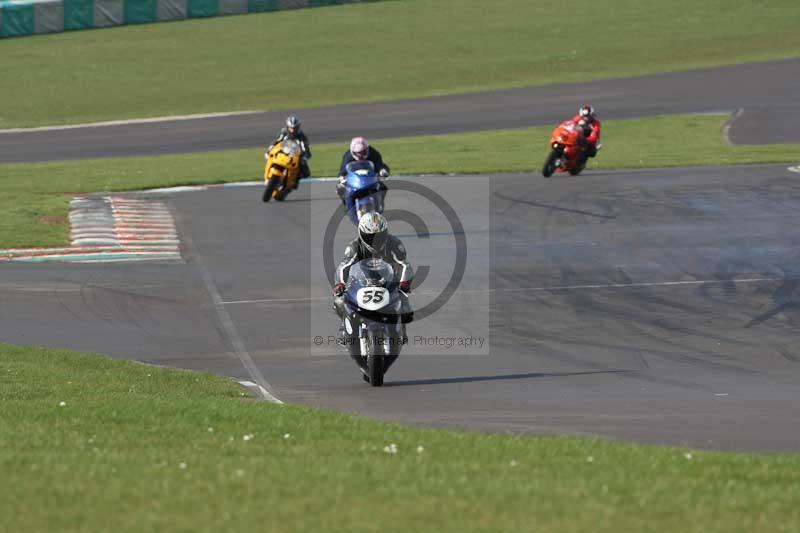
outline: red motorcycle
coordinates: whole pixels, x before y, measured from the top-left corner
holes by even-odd
[[[585,167],[585,161],[581,162],[582,147],[586,144],[584,129],[578,124],[569,119],[559,125],[552,133],[550,141],[551,151],[545,161],[542,171],[543,177],[548,178],[555,172],[567,172],[572,175],[578,175]]]

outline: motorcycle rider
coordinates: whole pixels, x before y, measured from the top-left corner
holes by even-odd
[[[582,127],[585,133],[585,139],[586,143],[582,151],[580,165],[586,164],[588,158],[596,156],[599,143],[601,128],[601,123],[593,107],[589,105],[584,105],[579,108],[578,113],[571,120]]]
[[[345,166],[355,161],[362,161],[366,160],[372,162],[380,177],[384,178],[389,176],[390,169],[384,162],[381,153],[375,148],[370,146],[367,140],[363,137],[356,137],[351,140],[349,150],[343,154],[339,174],[339,180],[336,187],[337,193],[344,202],[345,183],[347,171]]]
[[[400,239],[389,234],[387,221],[381,213],[371,212],[360,216],[358,227],[358,236],[348,244],[336,272],[336,282],[333,288],[334,300],[334,308],[340,318],[344,319],[344,293],[349,274],[350,267],[363,259],[373,257],[382,259],[392,266],[399,283],[399,288],[406,296],[410,294],[413,271],[406,259],[406,250]],[[401,312],[406,313],[411,309],[405,297]]]
[[[269,146],[268,151],[273,148],[277,144],[286,140],[295,140],[299,142],[302,150],[298,179],[294,187],[296,190],[299,180],[310,177],[310,171],[308,161],[311,157],[310,143],[306,134],[302,129],[302,123],[299,117],[293,115],[288,117],[285,122],[285,126],[279,132],[276,137]]]

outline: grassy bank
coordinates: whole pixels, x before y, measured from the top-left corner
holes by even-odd
[[[506,0],[488,5],[484,0],[407,0],[399,1],[116,28],[0,41],[3,74],[0,78],[0,127],[29,126],[218,111],[295,108],[347,102],[361,102],[634,75],[800,55],[800,33],[796,28],[800,7],[795,0],[772,0],[768,2],[620,0],[577,0],[566,6],[531,0]]]
[[[0,506],[5,531],[207,531],[256,529],[274,531],[530,531],[796,531],[800,520],[800,457],[701,452],[665,447],[649,447],[583,438],[525,438],[420,429],[381,423],[321,410],[256,402],[242,397],[240,388],[228,381],[202,374],[156,368],[87,354],[0,344],[0,465],[5,489]]]
[[[263,170],[263,149],[242,150],[150,157],[86,160],[48,163],[0,165],[0,248],[66,245],[68,229],[66,218],[69,199],[76,193],[129,190],[178,185],[228,182],[259,179]],[[722,142],[720,131],[726,116],[665,116],[661,117],[608,121],[604,125],[603,148],[589,168],[624,168],[782,162],[795,163],[800,162],[800,145],[742,146],[730,147]],[[522,172],[538,173],[547,152],[551,127],[537,127],[528,129],[392,139],[375,142],[396,174]],[[314,145],[312,170],[315,176],[335,176],[345,144]]]

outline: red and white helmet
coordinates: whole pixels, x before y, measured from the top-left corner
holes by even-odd
[[[590,119],[596,118],[596,114],[594,108],[589,105],[583,105],[579,110],[579,115],[583,118],[587,120],[592,120]]]
[[[351,140],[350,147],[350,151],[355,160],[365,160],[369,153],[369,145],[367,141],[364,137],[356,137]]]

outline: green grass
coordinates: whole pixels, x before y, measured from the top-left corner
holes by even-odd
[[[85,31],[0,41],[3,74],[0,78],[0,127],[27,126],[216,111],[295,108],[337,103],[373,101],[635,75],[800,55],[800,4],[795,0],[746,1],[716,0],[577,0],[563,6],[540,0],[464,1],[405,0],[399,1]]]
[[[5,489],[0,504],[3,531],[239,531],[255,528],[260,531],[610,531],[788,532],[800,530],[800,456],[763,456],[643,446],[586,438],[529,438],[421,429],[377,422],[324,410],[268,404],[247,399],[233,382],[202,374],[158,368],[89,354],[0,344],[0,469]],[[394,442],[397,454],[382,451]]]
[[[68,227],[66,217],[69,199],[76,193],[129,190],[178,185],[231,182],[260,179],[263,168],[263,149],[240,150],[164,156],[87,160],[46,163],[0,165],[0,248],[32,246],[57,246],[67,244]],[[610,121],[605,122],[603,137],[604,148],[588,168],[623,168],[761,163],[779,162],[800,163],[800,145],[728,146],[721,141],[721,128],[727,117],[712,116],[674,115],[668,116]],[[537,127],[529,129],[390,139],[375,142],[396,174],[522,172],[539,172],[547,151],[551,127]],[[315,145],[312,170],[316,176],[331,176],[337,174],[344,144]]]

